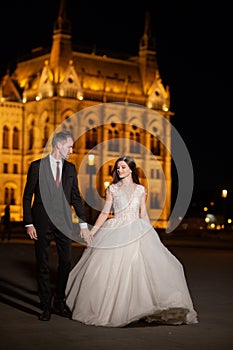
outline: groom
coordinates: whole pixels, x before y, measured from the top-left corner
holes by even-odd
[[[72,233],[73,229],[71,204],[72,205],[79,219],[80,231],[81,236],[87,243],[90,237],[86,221],[85,212],[81,196],[78,187],[77,172],[74,164],[67,161],[70,155],[73,151],[74,140],[71,134],[67,132],[58,132],[53,136],[51,153],[45,157],[32,162],[29,168],[23,196],[23,219],[28,236],[34,240],[37,270],[38,293],[42,308],[42,312],[39,316],[39,320],[44,321],[49,321],[51,317],[52,307],[55,313],[67,318],[71,318],[71,312],[65,302],[65,290],[71,266]],[[57,281],[52,306],[52,293],[50,283],[50,272],[48,259],[49,249],[52,238],[55,239],[58,256]]]

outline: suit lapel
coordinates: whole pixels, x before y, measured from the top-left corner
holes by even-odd
[[[62,174],[62,185],[64,190],[65,183],[68,176],[67,173],[68,169],[67,168],[67,163],[64,159],[63,161]]]
[[[56,186],[55,180],[54,180],[50,164],[50,161],[49,156],[47,156],[41,160],[40,174],[40,178],[44,185],[45,186],[49,189],[47,190],[51,193],[49,194],[52,195],[54,191],[54,187]],[[47,183],[47,186],[46,185]]]

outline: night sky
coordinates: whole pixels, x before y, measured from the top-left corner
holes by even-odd
[[[228,189],[229,196],[233,196],[233,189],[232,142],[233,138],[231,128],[233,114],[232,109],[233,94],[232,45],[232,22],[230,5],[229,1],[216,2],[199,0],[177,1],[155,1],[148,2],[151,9],[152,31],[156,41],[157,57],[162,83],[170,87],[171,97],[171,110],[175,113],[171,121],[183,139],[189,151],[192,160],[194,171],[194,200],[203,200],[218,196],[223,188]],[[119,0],[115,2],[108,1],[68,0],[68,16],[71,20],[74,44],[88,46],[125,53],[138,54],[139,40],[143,33],[146,1],[142,1],[141,7],[135,1]],[[7,68],[13,69],[17,57],[38,46],[50,47],[52,40],[53,24],[57,17],[59,0],[23,1],[1,1],[1,19],[0,23],[1,33],[1,44],[0,75],[5,74]]]

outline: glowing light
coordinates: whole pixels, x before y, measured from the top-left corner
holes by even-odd
[[[166,104],[162,104],[164,105],[162,107],[163,111],[167,112],[169,110]]]
[[[107,189],[110,184],[110,182],[108,181],[104,181],[104,185],[105,191]]]
[[[222,191],[222,197],[225,198],[227,197],[227,191],[228,190],[224,189]]]
[[[94,165],[94,161],[95,157],[93,154],[89,154],[88,157],[88,164],[89,166],[93,166]]]

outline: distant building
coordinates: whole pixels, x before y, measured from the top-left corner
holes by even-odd
[[[111,171],[115,160],[121,155],[131,155],[139,167],[141,181],[148,188],[148,212],[153,223],[157,220],[154,227],[165,228],[170,214],[171,202],[171,156],[164,144],[171,146],[171,131],[168,123],[162,121],[169,121],[173,114],[170,110],[170,95],[169,88],[163,86],[157,63],[154,39],[150,35],[150,15],[146,13],[144,33],[139,41],[138,56],[126,58],[106,51],[76,50],[72,47],[72,35],[70,23],[66,13],[66,1],[61,1],[58,17],[54,25],[52,45],[49,50],[39,49],[33,50],[30,56],[19,61],[14,72],[3,76],[0,87],[0,150],[1,154],[0,177],[0,204],[1,212],[10,203],[12,220],[22,221],[22,195],[30,162],[41,157],[48,141],[55,130],[71,130],[76,140],[74,153],[70,159],[77,167],[84,194],[91,182],[96,185],[100,198],[104,198],[105,188],[104,183],[111,180]],[[90,174],[87,167],[82,166],[89,152],[95,154],[96,174]],[[99,145],[106,140],[105,146]]]

